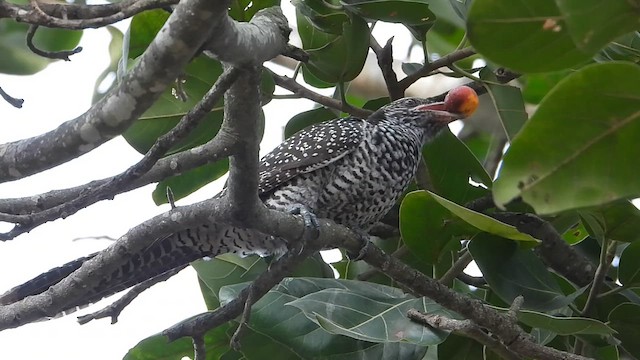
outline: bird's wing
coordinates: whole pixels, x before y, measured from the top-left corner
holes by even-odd
[[[259,167],[259,193],[264,194],[300,174],[306,173],[323,167],[341,158],[357,148],[363,137],[364,120],[350,117],[330,121],[312,126],[297,133],[287,139],[272,151],[261,159]]]

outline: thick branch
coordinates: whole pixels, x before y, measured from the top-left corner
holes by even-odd
[[[205,44],[204,49],[214,57],[223,62],[236,65],[243,64],[252,64],[256,65],[272,59],[282,53],[287,52],[289,35],[291,31],[286,18],[279,7],[271,7],[257,12],[249,23],[236,23],[229,17],[223,17],[217,21],[212,33],[216,35]]]
[[[186,0],[179,5],[137,63],[118,85],[88,111],[76,119],[66,122],[53,131],[31,138],[6,144],[0,145],[0,182],[19,179],[59,165],[91,150],[126,130],[160,95],[169,84],[171,84],[208,37],[211,22],[222,17],[227,17],[225,4],[203,0]]]
[[[187,151],[172,155],[159,160],[150,171],[136,180],[116,190],[110,197],[162,180],[170,176],[178,175],[193,168],[215,162],[227,157],[236,150],[236,145],[231,137],[221,132],[213,139],[207,143]],[[0,213],[11,214],[29,214],[57,206],[80,196],[86,191],[99,187],[115,179],[118,175],[108,178],[97,180],[78,186],[66,189],[54,190],[41,194],[20,198],[0,199]]]
[[[229,206],[235,217],[241,221],[252,218],[255,210],[262,205],[258,197],[258,172],[259,144],[262,131],[259,124],[260,113],[261,109],[259,88],[260,68],[251,67],[244,70],[240,79],[229,90],[225,95],[225,114],[223,125],[220,131],[230,134],[239,143],[238,152],[230,157],[229,162],[230,166],[227,190],[227,198]]]
[[[20,5],[0,0],[0,18],[11,18],[19,22],[56,28],[74,29],[78,30],[88,28],[99,28],[125,19],[147,10],[167,7],[178,3],[178,0],[127,0],[110,4],[96,5],[64,4],[43,2],[38,4],[38,10],[29,5]]]

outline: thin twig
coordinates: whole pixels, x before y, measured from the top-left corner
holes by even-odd
[[[355,108],[342,103],[342,102],[333,98],[324,96],[306,88],[298,83],[293,79],[288,77],[272,73],[275,83],[279,86],[286,89],[299,96],[313,101],[329,108],[339,110],[355,116],[364,117],[368,116],[373,112],[368,110],[359,108]]]
[[[392,45],[393,37],[389,38],[384,47],[381,47],[372,35],[370,38],[370,46],[376,55],[378,62],[380,68],[391,100],[395,100],[404,97],[404,89],[400,88],[398,83],[397,76],[393,68],[393,50]]]
[[[13,97],[8,94],[0,87],[0,96],[7,102],[13,106],[17,108],[22,108],[24,101],[23,99]]]
[[[455,262],[438,281],[448,286],[452,283],[454,279],[458,277],[458,275],[464,271],[464,270],[473,259],[470,252],[468,250],[464,250],[462,254]]]
[[[38,55],[46,58],[55,59],[60,59],[66,61],[70,61],[69,56],[82,52],[83,48],[79,46],[72,50],[60,51],[48,51],[40,49],[33,44],[33,39],[37,30],[39,26],[37,25],[31,25],[27,31],[26,40],[27,45],[30,50],[34,53]]]
[[[420,78],[427,76],[436,69],[455,63],[455,62],[466,58],[476,54],[475,49],[468,47],[453,52],[438,59],[430,63],[425,64],[422,68],[400,80],[398,84],[400,88],[403,92]]]

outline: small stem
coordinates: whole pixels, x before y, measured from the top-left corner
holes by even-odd
[[[455,262],[452,266],[439,280],[442,284],[449,286],[458,275],[459,274],[464,271],[464,270],[473,259],[469,251],[465,249],[459,258]]]

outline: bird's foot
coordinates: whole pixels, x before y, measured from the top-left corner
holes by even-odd
[[[370,235],[363,231],[359,230],[355,230],[362,244],[358,253],[347,251],[347,255],[350,261],[358,261],[363,259],[367,252],[368,247],[371,246]]]
[[[301,204],[296,204],[288,207],[288,212],[294,215],[300,215],[303,219],[305,228],[300,240],[290,247],[290,250],[297,251],[299,255],[304,249],[305,244],[318,238],[319,236],[319,224],[316,215],[310,211],[307,207]]]

